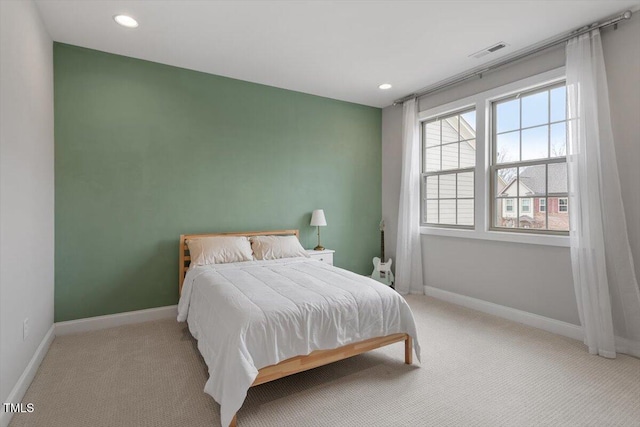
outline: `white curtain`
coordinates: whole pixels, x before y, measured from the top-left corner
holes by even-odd
[[[403,294],[410,293],[423,293],[422,260],[420,237],[420,155],[419,126],[417,119],[417,105],[416,98],[403,103],[402,165],[401,186],[400,195],[396,257],[396,266],[395,287],[397,291]]]
[[[636,277],[629,243],[623,206],[610,118],[607,81],[599,31],[597,29],[569,41],[566,50],[566,64],[569,122],[567,156],[569,179],[569,196],[571,255],[575,291],[586,343],[591,353],[611,358],[616,357],[616,351],[640,356],[640,291]]]

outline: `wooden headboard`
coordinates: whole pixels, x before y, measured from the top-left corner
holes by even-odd
[[[249,237],[253,236],[274,235],[295,235],[299,240],[299,230],[295,229],[289,230],[262,231],[244,232],[231,232],[221,233],[199,234],[188,234],[180,236],[179,251],[179,295],[181,292],[185,276],[190,264],[190,256],[188,247],[186,243],[187,239],[218,236],[245,236]]]

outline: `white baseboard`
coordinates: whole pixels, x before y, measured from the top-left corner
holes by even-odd
[[[429,286],[425,286],[424,289],[426,295],[455,304],[500,317],[550,332],[582,341],[583,337],[582,327],[580,326],[516,309],[447,291]]]
[[[42,340],[28,364],[7,398],[6,403],[20,403],[32,381],[53,340],[55,337],[55,325],[52,325]],[[14,413],[4,411],[4,407],[0,411],[0,427],[8,427]]]
[[[129,324],[138,323],[168,318],[177,318],[177,305],[168,306],[107,315],[61,322],[55,323],[55,335],[61,335],[98,330]]]
[[[565,322],[497,304],[451,292],[429,286],[424,286],[424,291],[426,295],[455,304],[500,317],[560,335],[583,341],[584,337],[582,327]],[[616,352],[625,354],[640,358],[640,343],[622,337],[616,336],[615,341]]]

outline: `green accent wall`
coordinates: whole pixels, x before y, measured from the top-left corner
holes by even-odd
[[[335,265],[366,275],[372,270],[371,258],[379,253],[378,223],[381,216],[381,109],[363,106],[68,45],[54,43],[55,124],[55,321],[61,321],[176,304],[178,297],[178,242],[179,234],[300,228],[302,244],[308,248],[316,245],[315,228],[308,226],[312,209],[324,208],[329,226],[321,228],[322,245],[336,250]]]

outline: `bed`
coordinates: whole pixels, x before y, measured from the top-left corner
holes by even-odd
[[[193,234],[180,236],[179,277],[180,302],[178,308],[178,321],[186,321],[191,333],[198,341],[198,348],[208,367],[210,377],[204,389],[221,405],[221,425],[237,426],[236,412],[240,409],[250,387],[360,354],[393,343],[404,342],[405,363],[411,364],[414,349],[419,360],[420,352],[413,316],[405,300],[393,290],[369,278],[308,258],[300,257],[191,266],[191,258],[187,241],[218,236],[240,236],[250,238],[259,236],[300,236],[297,229],[235,233]]]

